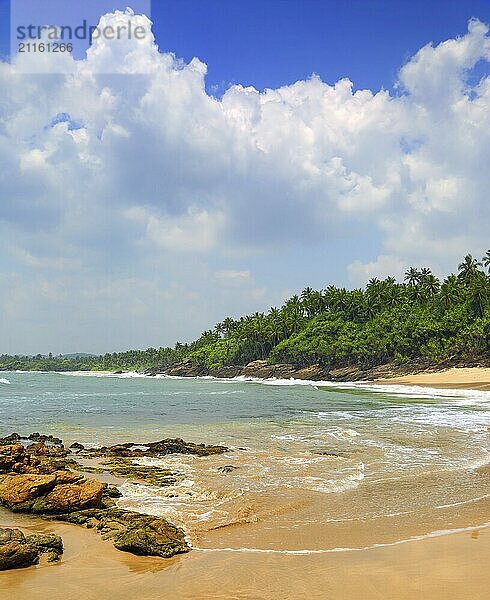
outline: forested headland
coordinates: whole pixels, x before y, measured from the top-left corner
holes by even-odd
[[[331,285],[322,290],[307,288],[299,295],[292,296],[279,308],[273,307],[267,312],[259,312],[236,319],[228,317],[203,333],[192,343],[176,343],[174,347],[151,348],[95,356],[73,355],[68,357],[47,355],[27,356],[0,355],[0,370],[27,370],[60,371],[97,370],[163,371],[170,366],[185,361],[204,371],[234,365],[245,365],[254,360],[266,360],[272,363],[288,363],[300,368],[316,364],[328,369],[349,366],[368,368],[391,362],[403,364],[420,358],[434,364],[488,356],[490,348],[490,249],[480,261],[468,254],[458,266],[457,272],[440,281],[428,268],[409,268],[402,283],[391,277],[381,280],[373,277],[363,289],[350,290]]]

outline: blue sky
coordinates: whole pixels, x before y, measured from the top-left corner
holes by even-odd
[[[357,88],[391,88],[401,65],[427,42],[437,43],[460,34],[471,17],[477,17],[486,22],[490,21],[490,0],[480,0],[323,0],[152,0],[153,31],[161,51],[172,51],[188,62],[196,55],[208,65],[207,87],[220,93],[231,83],[251,85],[261,90],[267,87],[278,87],[307,77],[316,72],[328,84],[348,76]],[[9,55],[9,0],[0,0],[0,56]],[[111,4],[110,0],[104,0],[104,5]]]
[[[360,286],[371,276],[402,275],[408,264],[429,265],[439,274],[448,273],[468,250],[478,255],[488,249],[490,130],[490,85],[488,80],[490,1],[411,1],[253,1],[184,0],[152,3],[154,42],[120,45],[101,40],[85,60],[68,63],[69,74],[47,74],[36,56],[9,63],[8,1],[0,0],[0,96],[0,256],[0,352],[99,352],[174,343],[178,339],[191,339],[229,314],[235,316],[276,305],[308,285],[321,288],[331,283]]]

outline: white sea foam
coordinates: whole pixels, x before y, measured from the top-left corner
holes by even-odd
[[[0,378],[0,384],[3,384],[10,385],[11,383],[8,379],[4,378]]]
[[[395,397],[419,399],[432,399],[447,398],[459,400],[458,404],[472,406],[475,402],[490,403],[490,391],[469,389],[434,388],[427,386],[390,384],[380,384],[364,381],[355,381],[335,382],[324,380],[304,380],[292,378],[287,379],[275,378],[261,378],[241,375],[233,378],[219,378],[211,376],[184,377],[159,374],[154,376],[136,372],[112,373],[105,373],[93,371],[59,372],[63,375],[121,378],[143,378],[153,380],[207,380],[223,384],[238,383],[249,383],[273,386],[308,386],[315,389],[332,387],[341,390],[363,390]]]

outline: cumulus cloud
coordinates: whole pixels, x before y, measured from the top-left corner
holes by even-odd
[[[347,268],[350,281],[355,285],[360,286],[364,286],[372,278],[383,279],[387,277],[394,277],[402,282],[404,274],[408,265],[397,257],[389,255],[380,255],[376,260],[365,263],[359,260],[352,262]]]
[[[395,91],[356,90],[347,78],[330,85],[315,76],[295,84],[263,91],[234,84],[218,99],[205,92],[206,65],[196,58],[186,64],[172,54],[159,52],[152,35],[139,42],[97,40],[82,61],[63,56],[65,73],[29,77],[25,72],[46,72],[46,56],[26,55],[0,64],[0,160],[3,166],[0,176],[0,246],[13,257],[33,270],[76,268],[86,277],[125,278],[136,286],[158,272],[162,290],[173,281],[187,290],[200,289],[200,297],[214,298],[216,281],[247,279],[243,273],[272,272],[282,267],[281,248],[304,253],[312,261],[323,255],[331,240],[347,239],[344,272],[354,281],[395,272],[413,261],[445,270],[467,251],[479,253],[488,245],[490,165],[490,77],[475,82],[471,69],[490,58],[488,26],[472,19],[464,36],[423,48],[401,68]],[[270,304],[284,287],[302,286],[300,269],[270,286],[264,274],[250,293],[245,307],[241,290],[230,300],[253,311],[259,295]],[[223,316],[202,302],[201,323]],[[116,24],[125,19],[124,13],[103,16],[103,24]],[[18,289],[33,279],[19,271]],[[110,292],[92,300],[110,306]],[[163,323],[157,334],[170,342]],[[109,286],[109,291],[120,300],[121,292]],[[142,15],[140,21],[148,29],[151,23]],[[237,261],[236,269],[227,267],[230,259]],[[74,295],[81,284],[72,279]]]

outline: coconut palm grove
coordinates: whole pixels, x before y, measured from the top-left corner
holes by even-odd
[[[77,370],[120,370],[143,371],[149,369],[163,369],[184,360],[204,369],[235,365],[245,365],[254,360],[266,360],[272,363],[288,363],[301,367],[317,364],[329,368],[352,366],[367,368],[390,362],[407,363],[420,358],[434,364],[484,357],[490,348],[490,250],[479,260],[468,253],[458,266],[457,274],[451,273],[442,282],[427,268],[408,268],[402,284],[391,277],[381,280],[373,277],[363,289],[348,290],[331,285],[322,290],[304,289],[301,294],[292,296],[280,308],[272,307],[267,313],[259,312],[236,319],[228,317],[211,329],[205,331],[192,343],[176,343],[174,347],[151,348],[95,356],[73,355],[0,356],[0,370],[17,370],[72,371]]]

